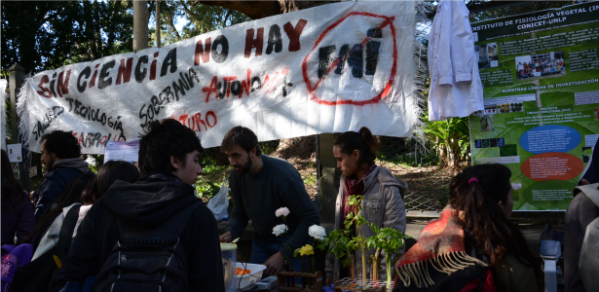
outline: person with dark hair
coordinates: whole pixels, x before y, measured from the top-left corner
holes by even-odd
[[[104,195],[104,193],[118,180],[119,180],[131,183],[135,182],[140,176],[140,171],[131,163],[123,161],[108,161],[99,169],[95,180],[84,191],[81,196],[81,202],[86,206],[82,206],[82,208],[89,207]]]
[[[15,282],[24,287],[19,286],[20,290],[28,291],[47,290],[53,273],[56,269],[54,256],[61,258],[59,250],[64,249],[65,256],[68,251],[71,241],[77,234],[77,229],[92,205],[82,205],[86,193],[92,204],[94,198],[99,198],[117,179],[132,183],[136,181],[140,174],[137,168],[130,163],[122,161],[108,161],[99,169],[97,177],[86,173],[72,180],[56,203],[56,207],[45,212],[33,233],[29,236],[28,241],[34,245],[34,252],[31,263],[23,267],[25,270],[17,276]]]
[[[395,177],[390,170],[376,165],[375,161],[378,149],[379,143],[367,127],[362,127],[358,132],[348,131],[338,136],[334,141],[333,154],[342,173],[335,211],[335,229],[343,229],[345,219],[349,213],[357,211],[347,204],[349,196],[362,196],[360,214],[370,223],[379,228],[391,228],[399,230],[404,234],[406,227],[406,220],[405,205],[402,198],[407,193],[407,183]],[[350,276],[348,272],[340,270],[341,266],[333,254],[328,254],[325,269],[327,286],[346,276]],[[360,235],[367,238],[376,234],[369,226],[361,225],[353,230],[354,234],[358,234],[358,227]],[[354,264],[355,278],[361,279],[362,275],[362,263],[359,259]],[[375,250],[368,250],[367,258],[375,254]],[[361,258],[361,251],[356,251],[355,259]],[[383,271],[380,273],[385,274],[385,263],[383,258],[382,263]],[[372,273],[372,265],[368,265],[367,273]],[[398,254],[404,251],[399,249]]]
[[[33,206],[29,200],[27,194],[22,188],[14,176],[8,155],[3,149],[1,152],[1,244],[15,244],[14,240],[16,234],[17,240],[16,244],[24,243],[28,235],[32,232],[36,225],[33,210]]]
[[[75,285],[88,277],[97,275],[94,289],[103,291],[105,287],[115,284],[115,291],[149,290],[149,285],[162,285],[160,278],[156,282],[150,279],[130,281],[122,280],[112,282],[115,248],[123,246],[132,252],[143,247],[141,243],[153,248],[163,248],[155,244],[162,242],[172,242],[179,256],[172,259],[177,268],[159,277],[163,280],[174,276],[183,281],[188,291],[224,291],[224,280],[217,226],[211,211],[196,197],[192,185],[203,172],[199,162],[202,146],[194,131],[171,119],[151,122],[145,135],[140,139],[139,164],[141,175],[135,183],[118,180],[109,187],[102,196],[101,191],[110,183],[104,183],[102,179],[98,179],[89,197],[95,201],[80,225],[68,255],[62,261],[62,267],[54,273],[49,291],[55,291]],[[124,249],[123,259],[129,264],[140,263],[134,258],[128,258]],[[128,269],[124,277],[143,276]],[[106,169],[107,176],[112,176],[113,166],[108,165]],[[159,257],[161,254],[152,253],[151,256]],[[138,237],[150,233],[151,237]],[[138,270],[149,268],[137,266]],[[150,263],[150,259],[143,258]]]
[[[239,237],[251,220],[255,231],[249,263],[263,264],[267,266],[265,275],[272,275],[284,267],[284,257],[292,258],[292,252],[308,243],[311,239],[308,232],[309,226],[321,224],[318,211],[306,191],[304,183],[298,171],[287,161],[262,154],[258,142],[257,136],[248,128],[237,126],[227,132],[221,144],[221,151],[225,153],[229,159],[230,164],[234,169],[229,178],[229,184],[234,204],[225,233],[220,236],[221,241],[230,242],[235,238]],[[273,227],[284,223],[288,226],[287,237],[277,237],[273,232]],[[275,214],[276,210],[285,207],[290,211],[285,222]],[[295,261],[297,265],[294,270],[300,270],[299,261]],[[288,248],[283,245],[286,240]]]
[[[528,248],[527,243],[518,226],[509,219],[513,208],[511,178],[511,171],[506,166],[499,164],[483,164],[466,168],[452,179],[450,185],[449,204],[442,212],[439,219],[431,222],[423,229],[417,243],[401,257],[396,266],[399,273],[393,291],[474,291],[523,292],[544,291],[544,279],[540,264]]]
[[[89,166],[81,156],[81,148],[77,140],[71,132],[61,131],[57,130],[50,133],[43,135],[41,139],[41,161],[47,171],[45,178],[40,187],[35,204],[35,218],[39,221],[46,209],[52,209],[53,204],[63,192],[67,185],[75,178],[85,173],[94,174],[89,170]]]
[[[132,183],[136,181],[140,175],[139,171],[132,163],[121,161],[107,161],[98,171],[98,175],[94,176],[87,174],[82,175],[72,181],[61,196],[56,202],[56,207],[43,215],[36,229],[30,237],[32,238],[40,234],[44,235],[33,242],[35,251],[33,260],[37,258],[49,250],[57,244],[63,220],[70,209],[76,205],[80,205],[79,216],[72,237],[75,237],[77,228],[95,201],[100,198],[115,181],[120,180]]]
[[[565,233],[564,252],[564,276],[566,291],[571,292],[581,292],[590,291],[585,289],[584,280],[580,272],[580,264],[581,252],[588,226],[599,216],[599,205],[594,202],[599,202],[599,149],[599,140],[597,140],[586,168],[582,175],[577,187],[573,191],[573,198],[568,207],[566,212],[564,229]],[[597,259],[597,252],[593,255],[585,254],[585,256]],[[588,286],[593,281],[586,281]]]
[[[93,181],[95,176],[90,174],[82,174],[71,181],[67,186],[59,198],[55,201],[56,207],[52,209],[48,209],[42,216],[35,229],[29,236],[26,241],[32,244],[35,252],[32,260],[52,248],[58,240],[58,235],[62,221],[72,205],[81,203],[81,196],[85,189]],[[40,248],[40,242],[42,246]]]
[[[75,224],[69,224],[69,222],[75,222],[77,218],[75,214],[71,214],[70,219],[66,219],[72,206],[80,205],[81,194],[94,178],[94,175],[88,174],[82,174],[71,181],[67,186],[64,191],[55,203],[55,208],[46,210],[35,229],[25,241],[33,245],[33,256],[30,262],[16,270],[15,275],[10,288],[14,291],[46,291],[48,287],[52,274],[57,269],[56,258],[62,258],[61,250],[65,255],[72,240],[72,234],[70,228],[76,228]],[[71,212],[79,212],[77,209]],[[66,226],[64,231],[62,226]],[[61,237],[63,231],[65,235]]]

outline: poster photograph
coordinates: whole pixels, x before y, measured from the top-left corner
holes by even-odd
[[[500,163],[510,168],[512,175],[514,210],[566,210],[572,199],[572,190],[577,184],[588,162],[599,135],[599,1],[581,4],[527,14],[484,21],[471,24],[475,35],[480,74],[484,89],[485,111],[470,115],[470,126],[473,164]]]

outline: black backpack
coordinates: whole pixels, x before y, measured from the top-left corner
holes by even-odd
[[[98,274],[94,290],[103,292],[108,291],[114,292],[125,291],[163,292],[172,291],[189,291],[187,263],[184,249],[180,240],[180,236],[190,217],[202,201],[198,201],[170,218],[161,225],[154,228],[150,228],[123,222],[117,218],[121,236],[113,248],[111,253]]]

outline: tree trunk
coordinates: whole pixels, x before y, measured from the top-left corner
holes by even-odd
[[[87,2],[83,2],[83,10],[85,22],[85,30],[84,32],[87,44],[87,56],[89,61],[97,59],[96,52],[96,47],[93,15],[92,6],[89,2],[85,1]]]
[[[133,43],[133,50],[137,51],[145,49],[148,47],[148,21],[147,0],[141,0],[139,1],[133,1],[134,14],[133,27],[134,38]]]
[[[156,0],[156,37],[157,47],[160,48],[161,46],[161,33],[160,10],[160,1],[158,0]]]

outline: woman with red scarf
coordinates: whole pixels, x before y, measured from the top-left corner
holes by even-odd
[[[396,264],[398,275],[392,292],[458,292],[471,291],[494,292],[527,292],[544,291],[544,280],[540,264],[530,251],[526,241],[518,226],[510,220],[513,204],[510,168],[500,164],[483,164],[466,168],[452,179],[450,185],[449,204],[440,215],[440,219],[431,221],[422,231],[416,244],[407,251]]]
[[[348,213],[356,211],[347,205],[348,196],[358,195],[363,197],[360,214],[368,221],[378,228],[393,228],[405,233],[406,223],[405,205],[402,199],[407,189],[407,183],[397,178],[387,169],[376,165],[375,161],[378,149],[378,142],[367,127],[362,127],[358,132],[348,131],[338,136],[334,142],[333,153],[342,174],[339,192],[337,197],[335,213],[335,229],[344,229],[344,221]],[[333,254],[328,254],[326,264],[326,282],[328,286],[335,281],[349,276],[349,270],[342,267],[339,260],[335,258]],[[360,227],[360,234],[366,238],[375,234],[369,226],[362,225],[353,227],[355,235]],[[362,279],[362,264],[361,260],[356,260],[354,265],[355,279]],[[382,260],[380,274],[384,276],[384,256],[379,255]],[[361,251],[355,252],[355,259],[361,259]],[[374,254],[375,250],[367,250],[367,258]],[[367,270],[368,275],[372,273],[372,265],[368,265]]]

